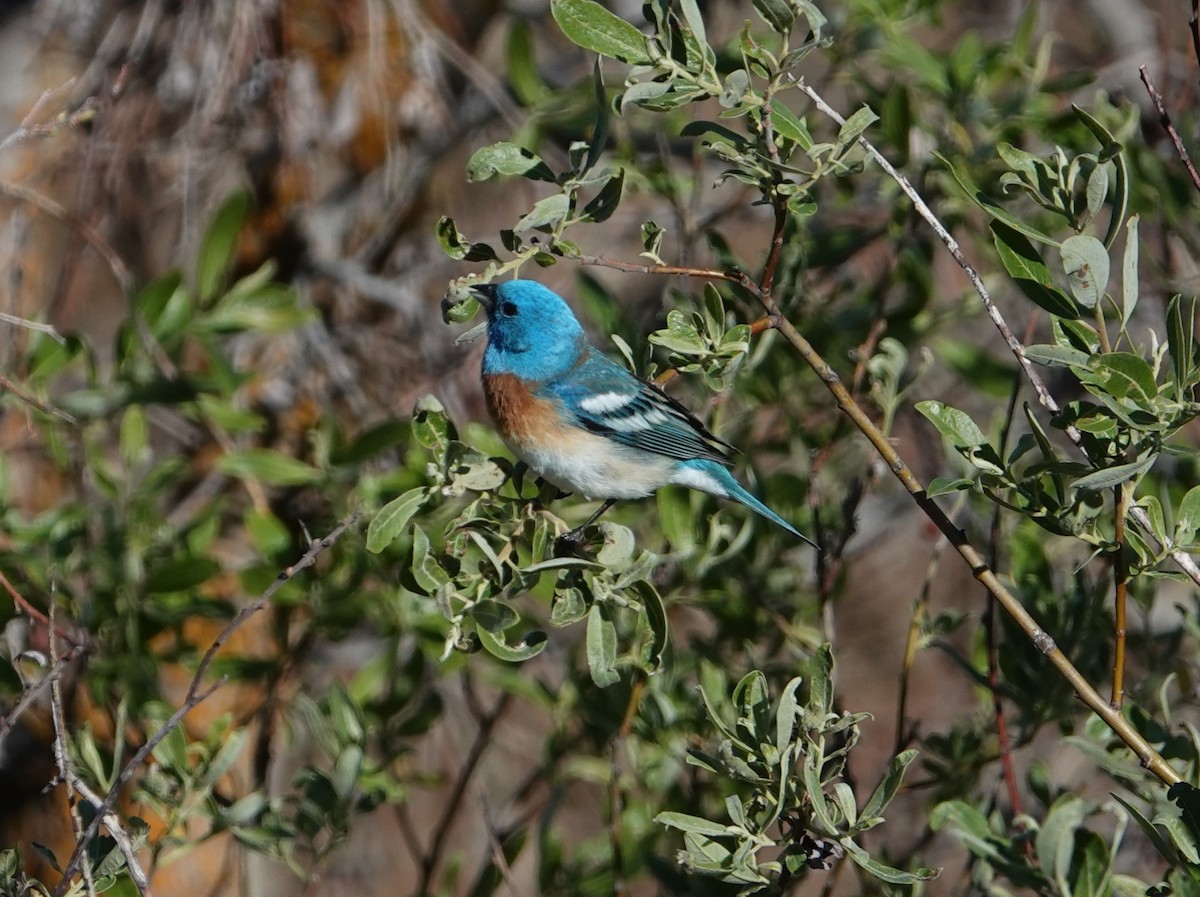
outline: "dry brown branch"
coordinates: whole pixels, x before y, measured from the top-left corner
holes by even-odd
[[[1166,132],[1191,179],[1194,186],[1200,192],[1200,175],[1194,166],[1165,106],[1162,96],[1155,87],[1146,66],[1140,66],[1139,71],[1141,79],[1158,113],[1160,123]]]

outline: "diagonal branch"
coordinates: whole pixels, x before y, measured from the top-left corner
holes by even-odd
[[[1144,766],[1168,785],[1183,781],[1180,775],[1133,725],[1103,699],[1020,602],[1003,584],[966,535],[927,493],[924,485],[911,470],[890,441],[853,397],[836,372],[780,311],[774,298],[743,272],[627,263],[605,258],[582,257],[581,262],[635,272],[697,276],[726,281],[739,285],[757,298],[766,312],[776,323],[776,328],[832,393],[839,407],[864,435],[926,516],[940,531],[968,565],[973,575],[1005,610],[1071,686],[1077,695],[1139,758]]]
[[[1015,336],[993,301],[979,274],[967,260],[957,242],[940,222],[916,190],[864,136],[857,140],[910,199],[919,215],[929,224],[965,273],[980,298],[989,317],[1007,344],[1038,397],[1040,404],[1052,414],[1057,414],[1061,409],[1038,372],[1025,354],[1024,346]],[[1160,545],[1196,584],[1200,586],[1200,568],[1193,557],[1178,547],[1168,538]],[[807,84],[798,83],[798,88],[812,99],[818,109],[837,123],[844,124],[844,118]],[[1144,509],[1135,505],[1129,509],[1129,513],[1150,539],[1154,538],[1150,519]],[[1082,441],[1082,433],[1071,425],[1065,433],[1087,459],[1088,455]]]

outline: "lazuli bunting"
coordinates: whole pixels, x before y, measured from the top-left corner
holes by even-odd
[[[677,484],[740,502],[813,546],[813,542],[741,486],[727,470],[733,447],[712,435],[697,418],[659,388],[627,371],[591,346],[572,311],[560,296],[536,281],[516,280],[471,288],[487,311],[487,344],[481,371],[486,403],[503,439],[530,469],[555,486],[606,502],[587,522],[563,537],[576,542],[584,529],[617,500],[645,497],[666,484]]]

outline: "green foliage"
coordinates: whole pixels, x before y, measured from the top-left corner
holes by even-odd
[[[688,872],[738,885],[740,894],[751,894],[773,886],[782,889],[787,881],[810,870],[827,869],[844,855],[881,881],[910,885],[936,876],[928,868],[911,874],[874,860],[853,838],[883,822],[882,811],[890,804],[916,751],[904,751],[896,756],[864,806],[858,809],[851,786],[843,780],[847,758],[860,737],[858,725],[869,715],[836,713],[833,701],[833,657],[827,644],[814,654],[807,702],[799,703],[800,677],[789,680],[772,709],[765,675],[757,670],[747,674],[726,698],[722,674],[710,665],[702,668],[700,689],[710,721],[722,738],[713,754],[689,750],[688,762],[749,789],[745,796],[733,792],[724,799],[728,822],[669,811],[658,814],[655,820],[684,833],[685,848],[679,859]],[[779,858],[759,861],[760,850]]]
[[[548,618],[531,606],[530,615],[560,628],[586,620],[587,657],[593,681],[602,686],[615,684],[622,666],[652,673],[660,667],[667,637],[665,608],[650,578],[658,559],[650,551],[636,551],[634,536],[625,526],[604,522],[596,529],[601,540],[592,559],[555,555],[558,521],[542,507],[536,494],[523,499],[523,472],[500,458],[492,458],[462,443],[439,402],[431,396],[420,400],[413,414],[413,435],[431,454],[429,485],[412,489],[386,504],[368,527],[368,549],[379,553],[399,539],[410,559],[405,586],[432,599],[448,624],[443,659],[455,650],[471,653],[481,648],[503,661],[516,662],[530,659],[546,648],[547,634],[528,625],[519,610],[527,595],[550,601]],[[446,521],[435,532],[418,513]],[[439,512],[453,500],[454,516]]]
[[[1166,788],[1046,664],[1059,651],[1091,685],[1114,666],[1114,581],[1144,613],[1164,579],[1181,577],[1173,552],[1200,550],[1200,462],[1187,437],[1200,378],[1194,297],[1138,302],[1162,291],[1151,256],[1164,221],[1188,221],[1181,190],[1136,133],[1136,113],[1096,101],[1063,116],[1071,75],[1049,81],[1049,39],[1036,42],[1033,6],[1003,42],[967,33],[941,54],[917,41],[941,4],[850,0],[829,19],[807,0],[753,0],[737,33],[721,34],[696,0],[647,2],[644,22],[627,23],[593,0],[552,0],[551,17],[568,41],[598,58],[578,84],[551,87],[537,63],[537,28],[514,19],[505,48],[510,88],[529,116],[517,134],[473,151],[466,178],[520,198],[493,238],[480,222],[440,218],[434,236],[449,259],[477,266],[453,283],[442,309],[447,323],[466,324],[480,311],[467,286],[560,261],[705,278],[704,287],[663,289],[654,332],[599,280],[584,279],[578,295],[632,370],[681,382],[717,430],[764,464],[754,488],[790,520],[808,516],[825,550],[818,561],[745,513],[685,490],[661,490],[654,513],[620,508],[568,554],[556,539],[585,509],[531,478],[485,426],[456,426],[437,397],[419,399],[410,418],[355,429],[327,414],[294,445],[278,440],[274,411],[249,399],[258,372],[234,363],[231,338],[289,334],[315,316],[270,264],[240,273],[236,249],[250,199],[237,193],[217,210],[190,272],[159,275],[133,294],[109,364],[79,337],[31,336],[20,359],[23,384],[42,406],[21,406],[71,496],[29,516],[14,509],[9,461],[0,458],[1,565],[25,594],[47,596],[99,646],[86,669],[86,691],[113,717],[116,739],[81,724],[67,738],[74,773],[102,795],[117,785],[134,747],[161,731],[179,702],[163,689],[163,669],[190,671],[237,609],[277,581],[260,650],[222,653],[212,672],[265,695],[255,712],[218,716],[199,732],[170,729],[134,780],[133,800],[163,823],[152,841],[139,815],[124,822],[157,865],[223,835],[315,882],[369,812],[406,804],[433,776],[411,764],[417,742],[448,716],[443,679],[460,682],[484,753],[503,708],[518,700],[545,721],[534,772],[556,797],[497,837],[474,874],[459,858],[425,854],[425,893],[499,893],[523,851],[536,851],[540,893],[608,894],[630,887],[682,894],[790,894],[801,879],[844,867],[865,893],[917,892],[929,878],[929,840],[953,838],[971,860],[949,888],[1067,894],[1200,893],[1200,750],[1189,671],[1200,625],[1191,606],[1167,635],[1129,626],[1126,720],[1184,781]],[[856,556],[845,552],[862,499],[878,480],[826,391],[779,339],[782,320],[799,328],[885,439],[930,423],[955,453],[920,498],[955,496],[966,539],[992,524],[991,562],[1050,644],[1008,618],[976,628],[968,611],[914,609],[906,671],[929,646],[948,654],[977,694],[941,731],[920,730],[900,709],[895,744],[864,754],[879,728],[835,699],[836,626]],[[982,340],[983,319],[962,302],[936,303],[935,242],[869,158],[862,137],[903,165],[945,222],[1007,277],[1005,297],[1046,324],[1014,365]],[[1061,741],[1079,754],[1111,801],[1068,791],[1044,765],[1008,748]],[[286,688],[322,647],[367,632],[371,657],[313,687]],[[857,109],[843,124],[801,114],[804,79],[828,68]],[[329,547],[311,579],[288,579],[309,541],[359,505],[370,523]],[[132,887],[114,841],[98,836],[87,846],[98,890]],[[595,796],[596,837],[568,835],[556,817],[570,788]],[[1030,371],[1070,398],[1052,413],[1014,396],[1008,415],[994,409]],[[47,672],[45,658],[14,643],[4,686],[15,694]],[[630,258],[597,258],[582,249],[630,224],[630,209],[642,217]],[[280,741],[308,748],[276,787],[268,789],[260,758]],[[996,797],[997,757],[1026,769],[1023,808]],[[20,851],[0,851],[0,894],[44,893],[19,873]],[[941,163],[928,169],[910,148],[934,143]],[[881,247],[888,264],[858,265],[868,246]],[[430,834],[432,844],[454,827],[454,806]],[[932,394],[949,368],[960,388]],[[252,721],[269,716],[277,728],[268,740]],[[466,794],[474,766],[448,784]],[[478,689],[499,695],[485,710]]]

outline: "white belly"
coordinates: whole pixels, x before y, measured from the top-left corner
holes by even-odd
[[[672,479],[674,464],[670,459],[631,449],[582,430],[572,430],[570,441],[564,441],[563,449],[549,450],[512,440],[509,446],[535,473],[562,489],[579,493],[590,499],[627,499],[645,497]]]

